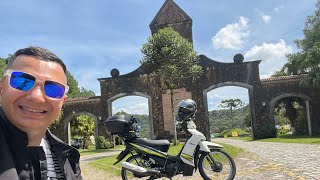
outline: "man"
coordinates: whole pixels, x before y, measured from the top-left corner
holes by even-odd
[[[49,125],[55,121],[59,115],[64,102],[67,100],[66,94],[68,90],[66,72],[66,67],[60,58],[51,52],[45,49],[37,47],[29,47],[17,51],[9,61],[4,71],[3,77],[0,81],[0,100],[1,104],[0,113],[0,180],[8,180],[29,179],[33,180],[62,179],[82,179],[79,164],[79,152],[75,149],[64,143],[56,137],[47,129]]]

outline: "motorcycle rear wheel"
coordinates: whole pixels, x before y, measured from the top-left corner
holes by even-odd
[[[145,168],[148,169],[150,168],[148,161],[142,158],[141,155],[133,155],[127,159],[126,162],[128,162],[132,164],[140,166]],[[146,180],[150,178],[149,176],[147,177],[140,177],[132,172],[129,171],[123,168],[122,167],[121,173],[122,179],[125,180],[133,180],[137,179],[142,180]]]
[[[201,175],[204,180],[233,180],[235,176],[236,172],[236,168],[235,163],[231,156],[225,152],[221,150],[213,150],[212,152],[208,153],[203,153],[200,158],[199,161],[199,171]]]

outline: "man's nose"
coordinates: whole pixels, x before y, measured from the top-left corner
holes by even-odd
[[[45,96],[46,96],[41,86],[40,85],[36,85],[33,89],[28,92],[28,97],[27,95],[28,100],[35,102],[45,102]]]

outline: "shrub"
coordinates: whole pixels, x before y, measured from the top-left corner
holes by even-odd
[[[284,128],[286,127],[281,126],[279,130],[278,128],[278,134],[283,135],[288,133],[289,131],[290,133],[290,129]]]
[[[96,139],[96,149],[106,149],[111,148],[113,147],[113,143],[112,142],[105,139],[106,138],[102,136],[98,136]]]
[[[249,136],[250,134],[244,130],[238,128],[234,128],[236,129],[225,130],[221,132],[221,134],[222,136],[227,135],[228,137],[232,137],[232,132],[235,131],[237,132],[238,136]]]

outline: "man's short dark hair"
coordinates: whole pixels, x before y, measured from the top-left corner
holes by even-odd
[[[65,73],[65,75],[67,70],[65,65],[61,59],[56,55],[50,51],[44,48],[38,47],[33,47],[31,46],[29,47],[17,50],[10,58],[7,64],[6,69],[10,68],[17,57],[21,55],[31,56],[37,59],[50,62],[55,62],[61,65]]]

